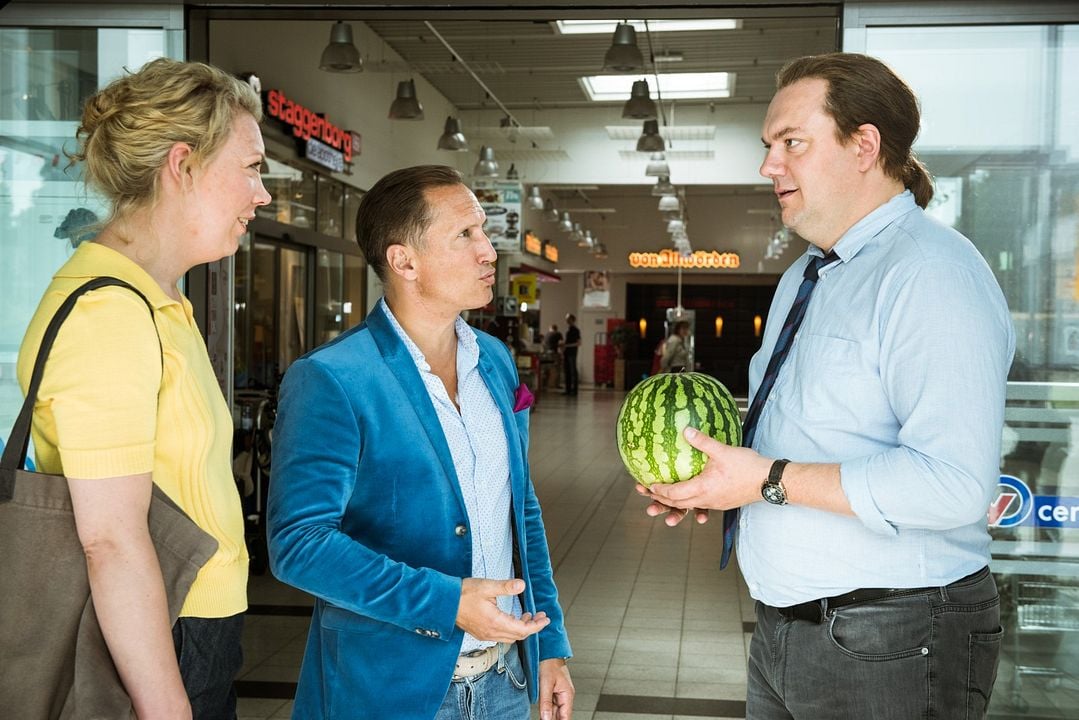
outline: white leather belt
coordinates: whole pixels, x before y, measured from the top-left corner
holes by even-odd
[[[454,669],[453,680],[461,680],[475,676],[487,671],[497,663],[500,645],[496,644],[487,648],[459,655]]]

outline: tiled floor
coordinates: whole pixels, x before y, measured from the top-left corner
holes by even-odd
[[[719,522],[670,528],[644,514],[644,502],[637,496],[614,447],[614,426],[622,393],[583,390],[577,399],[551,393],[543,395],[532,417],[531,469],[542,507],[558,585],[575,656],[569,665],[577,691],[574,717],[580,720],[631,720],[744,717],[745,669],[752,605],[733,565],[721,573],[718,569],[721,529]],[[290,691],[297,675],[307,628],[310,599],[267,575],[251,577],[251,607],[245,632],[245,665],[239,681],[241,719],[287,718],[291,710]]]

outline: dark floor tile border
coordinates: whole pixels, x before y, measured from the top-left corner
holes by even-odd
[[[743,621],[742,624],[742,628],[744,633],[748,633],[752,634],[755,630],[756,624],[755,622],[751,622]]]
[[[633,714],[655,714],[693,716],[699,717],[744,718],[746,713],[746,705],[745,701],[687,698],[649,697],[644,696],[600,694],[595,711],[599,711]]]
[[[289,616],[306,617],[310,617],[312,612],[312,606],[308,605],[290,605],[268,604],[252,604],[248,606],[247,615]]]
[[[292,682],[272,681],[239,680],[234,683],[237,697],[248,698],[293,699],[296,693],[297,683]]]

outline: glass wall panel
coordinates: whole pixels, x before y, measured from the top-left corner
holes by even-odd
[[[1079,701],[1079,278],[1079,25],[1042,24],[915,27],[873,27],[847,31],[847,40],[889,63],[911,84],[923,104],[923,128],[915,149],[935,177],[937,194],[930,211],[971,239],[986,258],[1006,294],[1017,333],[1017,350],[1009,384],[998,495],[988,513],[993,543],[992,567],[1001,590],[1005,644],[989,717],[1073,718]],[[977,352],[977,348],[956,348],[956,352]]]
[[[329,341],[336,337],[344,328],[343,306],[344,302],[344,257],[342,253],[319,249],[317,253],[315,332],[315,344],[319,345]]]
[[[342,237],[344,223],[343,219],[344,203],[344,185],[328,177],[319,176],[317,189],[318,195],[318,231],[323,234],[334,237]]]
[[[152,59],[166,55],[177,56],[166,30],[149,28],[39,27],[0,27],[0,232],[4,261],[0,265],[0,439],[5,438],[22,400],[15,376],[15,361],[24,330],[54,272],[65,262],[77,244],[92,235],[92,226],[106,217],[107,207],[82,184],[78,167],[69,167],[65,151],[73,151],[81,106],[87,97],[129,68],[137,68]]]

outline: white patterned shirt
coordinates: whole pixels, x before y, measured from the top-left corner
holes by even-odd
[[[472,544],[472,577],[505,580],[514,576],[510,515],[511,501],[508,446],[501,415],[478,369],[479,347],[474,330],[458,316],[455,325],[457,340],[457,392],[460,411],[449,396],[441,379],[433,373],[423,354],[397,321],[383,298],[378,303],[414,361],[435,409],[449,448],[466,509]],[[517,596],[498,597],[498,608],[519,618],[522,612]],[[466,633],[461,648],[462,653],[494,645],[489,641],[481,641]]]

